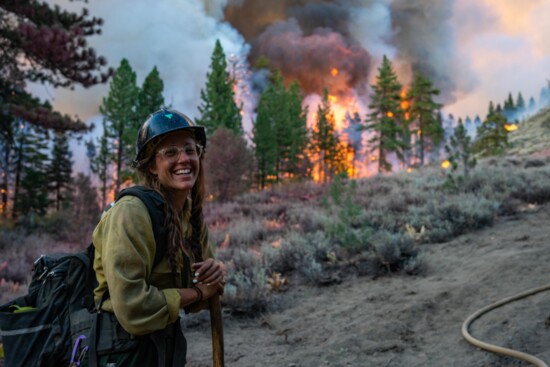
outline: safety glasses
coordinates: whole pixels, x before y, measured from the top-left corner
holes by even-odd
[[[195,159],[199,159],[203,152],[203,147],[198,144],[189,144],[184,146],[169,146],[158,150],[156,154],[159,155],[166,160],[172,162],[176,161],[180,157],[181,153],[185,153],[188,158]]]

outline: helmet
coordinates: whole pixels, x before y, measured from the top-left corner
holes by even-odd
[[[205,128],[196,124],[187,116],[182,113],[175,110],[163,109],[150,115],[147,120],[143,123],[138,132],[136,147],[136,156],[133,165],[137,167],[140,161],[150,156],[155,148],[166,134],[177,131],[186,130],[193,132],[197,143],[206,148],[206,139]]]

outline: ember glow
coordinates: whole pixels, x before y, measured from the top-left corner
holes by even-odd
[[[451,164],[452,163],[448,160],[444,160],[441,164],[441,166],[443,169],[447,169],[450,168]]]
[[[504,127],[506,131],[510,132],[518,130],[518,126],[515,124],[505,124]]]

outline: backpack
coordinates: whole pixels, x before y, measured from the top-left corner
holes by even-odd
[[[78,366],[81,352],[79,344],[85,336],[77,334],[82,331],[82,316],[86,314],[86,327],[90,328],[96,308],[94,304],[93,291],[97,285],[93,267],[94,247],[91,243],[85,251],[73,254],[57,253],[40,256],[33,264],[31,281],[26,295],[0,306],[0,334],[4,347],[5,367],[27,367]],[[155,191],[141,186],[135,186],[121,191],[114,202],[126,195],[138,196],[146,206],[152,221],[155,241],[157,246],[153,267],[157,265],[166,253],[163,209],[165,200]]]

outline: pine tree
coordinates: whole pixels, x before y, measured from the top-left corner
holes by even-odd
[[[397,78],[390,61],[385,55],[374,86],[372,84],[373,92],[369,106],[371,111],[367,116],[365,129],[375,133],[369,141],[371,147],[370,151],[376,153],[378,161],[378,172],[391,171],[393,166],[388,160],[388,154],[395,153],[400,160],[404,163],[404,151],[409,148],[404,137],[407,133],[403,113],[400,105],[401,101],[400,91],[402,87]]]
[[[55,87],[67,87],[77,84],[87,87],[100,83],[104,83],[112,73],[110,69],[105,71],[106,59],[97,56],[93,48],[88,47],[86,39],[100,33],[102,20],[89,15],[85,8],[78,14],[63,10],[46,2],[31,0],[19,0],[15,1],[3,1],[0,7],[0,42],[2,49],[0,56],[0,99],[3,105],[0,115],[0,130],[7,126],[3,123],[7,119],[11,121],[20,118],[34,125],[57,130],[85,131],[90,128],[80,120],[55,112],[49,104],[41,102],[24,90],[28,82],[46,83]]]
[[[474,120],[474,126],[479,127],[480,127],[482,123],[481,120],[480,116],[478,115],[477,114]]]
[[[103,135],[96,140],[99,146],[99,152],[97,152],[94,142],[91,140],[86,143],[87,147],[87,155],[90,162],[90,168],[93,173],[97,175],[100,181],[100,185],[99,189],[101,193],[101,206],[106,208],[107,202],[107,194],[109,190],[111,177],[110,173],[110,169],[112,162],[112,157],[113,153],[110,148],[106,123],[104,120],[103,125]]]
[[[13,169],[13,165],[12,161],[13,157],[13,152],[15,141],[15,136],[18,129],[18,125],[15,120],[5,123],[4,129],[0,130],[0,166],[2,179],[0,183],[1,203],[0,201],[1,209],[1,214],[3,218],[7,217],[9,193]]]
[[[47,167],[49,158],[47,152],[48,134],[44,129],[28,127],[25,132],[21,137],[19,142],[21,171],[20,190],[14,198],[15,218],[19,212],[28,217],[27,220],[33,220],[35,214],[41,216],[46,214],[49,205],[48,194],[48,190]]]
[[[533,96],[531,96],[529,100],[528,109],[529,113],[533,113],[536,109],[536,104],[535,100]]]
[[[164,106],[164,99],[163,95],[164,85],[163,81],[160,77],[158,70],[155,66],[145,79],[138,95],[138,113],[137,120],[139,124],[143,123],[149,115]]]
[[[521,92],[519,92],[517,98],[516,105],[516,109],[518,113],[520,115],[524,113],[526,108],[525,101],[523,97]]]
[[[308,136],[307,119],[307,109],[302,107],[302,102],[303,96],[298,84],[295,80],[287,90],[285,87],[281,76],[278,85],[280,101],[278,111],[276,119],[276,124],[278,155],[277,159],[278,172],[286,177],[298,179],[306,173],[304,167],[308,160],[306,153],[309,140]]]
[[[420,73],[416,73],[415,77],[410,90],[406,98],[410,101],[409,115],[410,113],[410,123],[416,128],[412,131],[417,137],[418,152],[421,165],[424,165],[424,156],[426,152],[437,150],[444,136],[444,132],[441,120],[438,117],[441,104],[434,102],[433,97],[439,95],[439,90],[435,88],[430,80]]]
[[[349,177],[353,178],[357,177],[359,171],[357,167],[358,163],[360,162],[363,144],[362,141],[362,136],[361,132],[362,124],[361,118],[358,112],[354,112],[353,115],[346,113],[346,118],[348,122],[348,126],[344,129],[344,133],[347,134],[347,156],[352,158],[348,160],[349,168]]]
[[[54,136],[51,156],[51,160],[47,172],[48,186],[49,192],[53,192],[54,196],[53,201],[56,211],[60,212],[62,203],[67,201],[70,192],[72,181],[72,153],[70,150],[67,136],[63,133],[58,133]]]
[[[504,105],[503,112],[507,119],[509,120],[513,118],[515,116],[516,112],[516,108],[512,95],[512,93],[510,92],[507,99],[505,100]]]
[[[454,173],[461,165],[464,178],[468,178],[470,169],[474,168],[477,162],[473,154],[473,148],[471,140],[461,119],[460,118],[453,135],[450,139],[449,143],[444,147],[447,154],[447,158],[451,164],[451,169]]]
[[[253,129],[253,141],[255,148],[255,154],[257,167],[257,180],[259,188],[262,189],[278,179],[277,163],[278,159],[278,144],[275,138],[277,135],[277,122],[276,120],[279,115],[277,110],[280,106],[279,90],[275,84],[270,83],[261,95],[258,103],[256,120]]]
[[[207,81],[204,89],[201,89],[201,104],[198,108],[201,116],[197,119],[197,123],[206,127],[208,136],[212,134],[219,127],[225,127],[240,135],[244,134],[243,132],[240,109],[235,102],[233,89],[234,85],[234,81],[227,70],[227,62],[226,57],[220,42],[217,39],[211,59],[210,70],[207,74]]]
[[[550,81],[547,81],[547,86],[543,87],[542,88],[540,93],[539,104],[538,102],[539,107],[546,107],[550,102]]]
[[[490,101],[489,112],[485,120],[477,130],[477,135],[476,140],[474,143],[474,152],[478,153],[482,156],[487,156],[500,155],[504,153],[506,148],[508,145],[508,134],[505,128],[505,126],[508,122],[506,118],[502,113],[498,111],[498,105],[496,110]]]
[[[133,171],[129,169],[128,164],[133,160],[135,152],[135,141],[140,123],[137,110],[139,90],[136,83],[136,75],[129,63],[126,59],[122,59],[121,63],[116,72],[111,82],[108,96],[104,98],[100,110],[106,123],[107,132],[107,136],[114,141],[115,147],[114,161],[115,169],[115,182],[114,184],[115,194],[119,192],[123,181],[130,177]]]
[[[340,139],[336,130],[336,122],[328,98],[328,90],[325,88],[323,97],[321,103],[318,107],[316,121],[312,133],[312,137],[311,144],[314,155],[318,158],[316,163],[320,181],[325,182],[330,182],[336,175],[345,173],[347,172],[346,159],[346,150]]]
[[[90,177],[81,172],[79,172],[75,177],[73,186],[74,195],[73,195],[70,209],[72,218],[72,223],[73,231],[77,232],[81,240],[86,240],[91,237],[91,233],[98,221],[100,216],[101,210],[98,204],[98,197],[97,190],[93,186]]]

